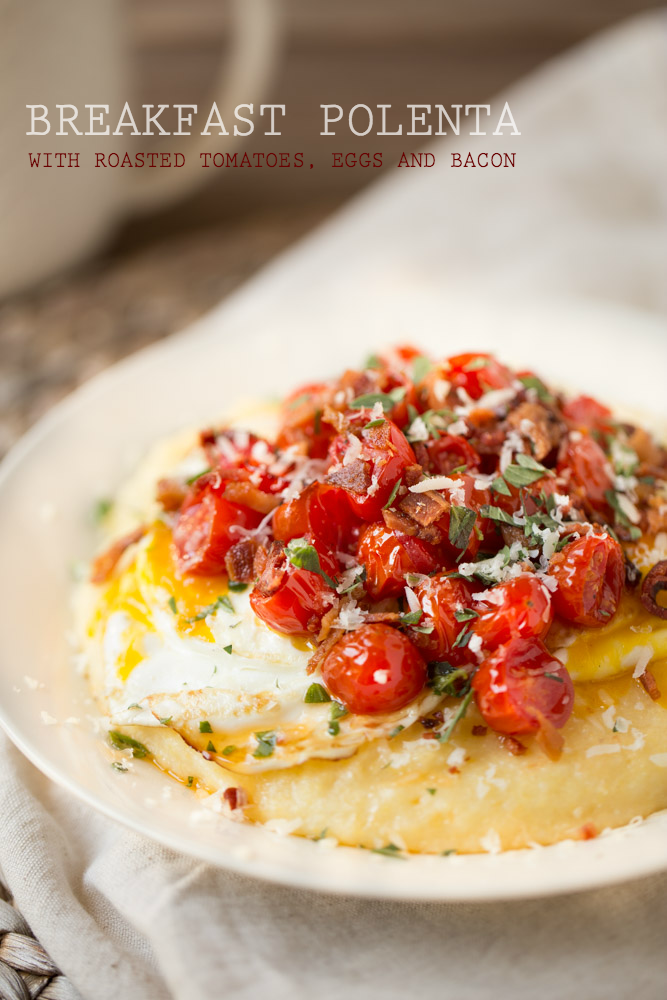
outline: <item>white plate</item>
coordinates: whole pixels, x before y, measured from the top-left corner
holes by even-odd
[[[392,289],[336,289],[340,307],[323,306],[320,296],[304,294],[290,314],[272,317],[271,325],[259,329],[250,311],[239,308],[211,314],[187,333],[144,351],[93,380],[43,419],[5,460],[0,473],[0,721],[21,750],[46,774],[97,809],[156,840],[210,862],[274,881],[340,893],[426,900],[473,900],[545,895],[612,883],[667,868],[667,814],[656,814],[647,821],[588,841],[496,855],[420,857],[399,861],[356,849],[332,847],[233,823],[196,803],[193,796],[148,765],[137,765],[131,774],[113,772],[88,717],[94,715],[83,683],[71,670],[66,636],[72,562],[89,554],[93,540],[89,514],[95,499],[111,494],[151,442],[186,424],[205,423],[242,396],[275,395],[298,384],[358,363],[368,351],[407,338],[437,353],[490,348],[523,367],[532,367],[552,379],[664,418],[667,329],[659,321],[639,313],[581,302],[510,304],[455,301],[407,284]]]

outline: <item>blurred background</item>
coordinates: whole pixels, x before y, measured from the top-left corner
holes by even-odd
[[[178,329],[208,310],[275,256],[381,173],[377,170],[327,169],[333,147],[346,152],[383,151],[386,166],[419,138],[357,138],[345,130],[335,142],[321,139],[321,104],[386,103],[403,110],[407,103],[481,103],[558,53],[629,16],[659,5],[641,0],[562,0],[556,5],[529,0],[411,0],[255,0],[122,0],[49,2],[45,0],[0,0],[0,35],[8,54],[5,72],[17,73],[40,53],[30,42],[38,32],[45,40],[40,96],[24,97],[21,88],[5,80],[0,129],[10,166],[0,177],[0,207],[8,220],[6,232],[33,213],[61,263],[16,281],[0,302],[0,455],[26,428],[75,385],[120,357]],[[80,106],[92,100],[113,103],[111,120],[127,98],[138,108],[143,103],[184,103],[209,108],[221,80],[232,94],[236,74],[254,91],[257,102],[287,104],[282,140],[266,140],[260,127],[238,150],[300,152],[322,170],[208,170],[202,185],[186,193],[173,192],[157,207],[115,207],[73,261],[66,258],[67,226],[49,213],[59,196],[51,192],[46,210],[39,212],[26,186],[25,103],[73,100],[49,85],[69,59],[55,43],[59,25],[48,18],[66,17],[69,10],[81,30],[74,43],[90,50],[90,62],[77,70],[94,74],[114,44],[122,53],[118,100],[88,95],[82,83]],[[59,52],[59,61],[49,63],[48,52]],[[69,137],[61,148],[79,148]]]

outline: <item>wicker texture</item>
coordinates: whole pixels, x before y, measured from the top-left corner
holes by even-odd
[[[24,919],[12,904],[11,896],[5,886],[0,881],[0,1000],[81,1000],[80,995],[59,971],[32,933]]]

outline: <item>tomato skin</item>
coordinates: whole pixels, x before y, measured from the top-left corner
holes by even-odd
[[[214,575],[225,571],[225,556],[230,547],[242,537],[233,529],[237,526],[247,529],[255,529],[263,519],[261,514],[242,505],[226,500],[223,494],[225,483],[218,485],[208,485],[202,489],[193,490],[184,503],[173,530],[173,543],[179,572],[194,575]]]
[[[285,543],[294,538],[310,535],[325,548],[334,551],[346,549],[357,538],[360,521],[354,513],[349,502],[347,491],[340,487],[320,482],[313,482],[295,498],[283,504],[277,509],[273,519],[273,534],[276,539]]]
[[[449,475],[455,468],[465,465],[468,471],[478,471],[481,466],[481,458],[479,454],[466,439],[460,436],[446,434],[426,445],[426,451],[428,455],[428,473],[436,475]]]
[[[332,396],[332,388],[327,382],[304,384],[294,391],[284,400],[281,416],[281,423],[276,440],[276,447],[281,451],[295,444],[306,445],[308,457],[321,459],[326,457],[328,448],[334,433],[333,427],[321,421],[321,412]]]
[[[470,657],[466,648],[453,647],[460,633],[471,623],[456,621],[455,611],[471,606],[472,592],[470,585],[465,581],[442,574],[438,574],[419,584],[414,590],[424,612],[418,626],[433,625],[433,631],[429,633],[419,632],[412,628],[408,628],[408,634],[428,662],[447,660],[453,664],[469,661]]]
[[[548,574],[556,579],[558,588],[553,595],[554,610],[566,621],[593,628],[602,626],[610,622],[618,607],[624,584],[625,568],[623,551],[618,543],[608,535],[600,536],[589,535],[571,542],[552,557]]]
[[[562,408],[563,415],[570,425],[576,429],[588,431],[592,429],[598,430],[604,433],[611,431],[613,427],[611,410],[593,398],[585,395],[581,395],[566,402]]]
[[[386,420],[379,427],[362,429],[359,436],[361,443],[360,460],[365,463],[370,476],[377,485],[372,494],[366,493],[357,493],[348,489],[348,498],[354,512],[364,521],[376,521],[382,516],[382,510],[389,499],[396,484],[401,478],[406,467],[416,463],[415,455],[405,436],[392,421]],[[341,463],[350,445],[349,435],[339,435],[332,442],[329,452],[333,462]],[[364,420],[369,419],[366,413]]]
[[[360,537],[357,558],[365,566],[367,575],[364,586],[370,597],[376,600],[403,595],[405,584],[405,573],[429,574],[438,568],[439,564],[438,554],[433,546],[420,539],[391,530],[381,521],[364,528]]]
[[[559,457],[558,472],[562,475],[569,470],[570,482],[582,499],[594,509],[601,512],[609,512],[609,505],[605,496],[606,491],[613,489],[613,482],[608,470],[608,459],[600,446],[591,436],[585,435],[578,440],[568,439]]]
[[[272,570],[273,582],[270,593],[264,593],[260,582],[250,594],[250,604],[258,618],[275,631],[283,634],[307,637],[317,633],[320,629],[322,618],[333,607],[334,592],[319,574],[293,566],[284,554],[273,562]],[[329,555],[319,549],[320,567],[333,578],[337,571],[337,562]]]
[[[483,648],[489,650],[518,637],[531,637],[540,638],[545,636],[551,625],[553,618],[551,594],[534,574],[527,573],[495,586],[492,593],[502,600],[488,604],[489,610],[482,611],[484,604],[476,603],[475,607],[481,615],[471,623],[472,631],[482,639]]]
[[[451,357],[447,361],[447,370],[444,377],[456,388],[462,388],[472,400],[477,400],[486,392],[493,389],[505,388],[511,384],[513,376],[511,371],[500,363],[491,354],[480,352],[469,352]],[[483,367],[475,368],[475,362],[481,359],[487,362]]]
[[[330,693],[351,712],[357,714],[374,714],[395,712],[407,705],[419,695],[425,684],[427,676],[426,665],[420,653],[405,635],[385,624],[368,624],[344,635],[328,654],[322,665],[323,680]]]
[[[569,674],[561,662],[551,655],[540,639],[518,637],[499,647],[482,663],[473,677],[472,684],[480,711],[486,723],[497,732],[512,735],[536,733],[545,724],[561,729],[571,714],[574,703],[574,690]]]

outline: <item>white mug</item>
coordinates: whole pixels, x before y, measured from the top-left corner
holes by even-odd
[[[108,135],[101,139],[70,134],[59,138],[56,104],[74,104],[79,110],[78,128],[88,130],[86,104],[99,103],[111,107],[105,122],[116,122],[127,99],[128,61],[119,0],[0,0],[0,261],[0,296],[18,291],[74,265],[99,248],[121,217],[156,207],[188,192],[206,179],[209,172],[201,169],[198,153],[208,147],[193,126],[190,138],[177,138],[144,148],[185,152],[185,167],[166,169],[94,169],[94,150],[120,152],[137,148],[138,138]],[[232,32],[229,56],[211,95],[225,124],[238,104],[257,101],[264,92],[275,61],[279,36],[278,0],[232,0]],[[29,167],[29,153],[79,151],[79,167]],[[30,135],[30,104],[47,104],[51,131],[42,138]],[[237,141],[231,128],[224,149]]]

